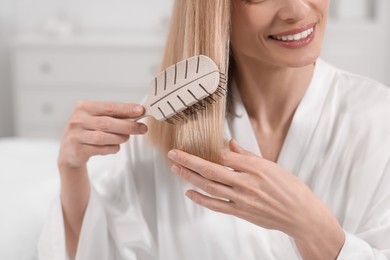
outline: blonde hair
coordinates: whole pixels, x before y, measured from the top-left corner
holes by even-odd
[[[231,0],[176,0],[174,5],[168,37],[161,67],[162,70],[184,59],[197,55],[205,55],[213,59],[218,66],[221,72],[225,74],[227,79],[229,57],[230,13],[230,5]],[[164,153],[173,148],[177,148],[211,161],[216,162],[220,162],[220,151],[224,143],[223,132],[223,128],[225,117],[225,109],[226,97],[217,97],[215,103],[211,104],[207,104],[205,109],[188,117],[186,121],[180,122],[174,125],[152,119],[148,119],[149,133],[149,139]]]

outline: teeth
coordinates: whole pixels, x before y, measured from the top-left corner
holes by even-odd
[[[309,29],[300,33],[294,34],[295,35],[278,36],[274,36],[277,40],[286,41],[291,41],[295,40],[295,41],[307,38],[309,36],[313,33],[314,30],[313,27]]]

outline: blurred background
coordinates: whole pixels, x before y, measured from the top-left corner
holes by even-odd
[[[150,80],[158,68],[173,0],[151,0],[145,1],[126,0],[0,0],[0,137],[16,136],[25,137],[53,137],[58,138],[77,99],[113,100],[132,102],[139,101],[144,94]],[[365,75],[390,85],[389,60],[390,27],[389,16],[384,14],[385,10],[390,10],[388,0],[333,0],[328,28],[322,55],[323,59],[344,69]]]
[[[19,260],[37,260],[36,247],[39,235],[46,220],[53,200],[58,198],[60,181],[56,161],[61,133],[77,100],[83,99],[139,102],[146,93],[149,83],[159,66],[173,0],[0,0],[0,229],[0,259]],[[323,59],[341,68],[373,78],[390,86],[390,31],[389,0],[331,0],[330,16],[322,54]],[[115,156],[92,157],[88,163],[90,179],[95,182],[115,165]]]

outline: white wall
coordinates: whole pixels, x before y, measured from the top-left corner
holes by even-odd
[[[322,58],[345,70],[369,77],[390,86],[389,66],[390,50],[388,47],[390,44],[390,18],[387,12],[390,8],[390,1],[386,0],[334,0],[331,10],[332,11],[323,45],[322,54]]]

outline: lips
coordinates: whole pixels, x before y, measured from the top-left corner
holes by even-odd
[[[271,36],[267,37],[275,41],[281,45],[285,47],[293,48],[297,48],[306,46],[314,37],[315,29],[315,25],[317,24],[311,24],[304,27],[300,28],[273,35],[269,35]]]
[[[314,31],[314,27],[313,27],[301,32],[294,34],[288,34],[280,36],[269,36],[272,38],[276,40],[285,41],[294,41],[304,39],[310,36]]]

